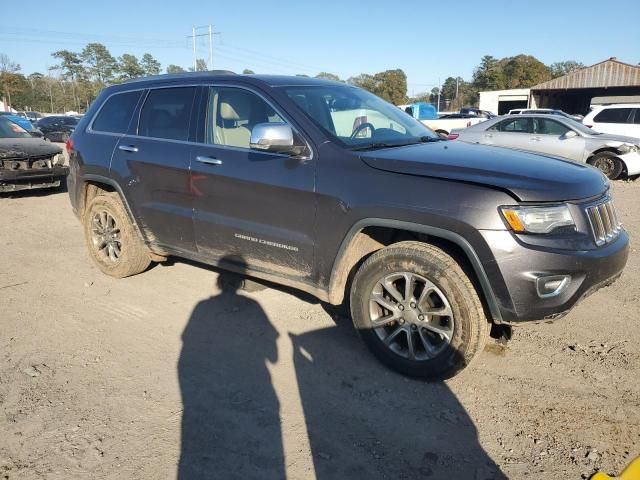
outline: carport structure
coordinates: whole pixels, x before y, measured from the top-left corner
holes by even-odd
[[[612,58],[585,68],[577,70],[567,75],[531,87],[529,103],[529,108],[550,108],[559,109],[572,114],[587,114],[593,97],[635,96],[640,95],[640,67],[618,61],[614,56]]]

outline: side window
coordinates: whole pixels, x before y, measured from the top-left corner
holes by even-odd
[[[488,130],[514,133],[529,133],[529,124],[530,120],[527,118],[519,118],[515,119],[511,119],[500,122]]]
[[[630,115],[633,109],[631,108],[605,108],[594,117],[594,122],[601,123],[618,123],[622,124],[626,123],[630,123]]]
[[[209,100],[207,109],[206,134],[206,143],[220,145],[243,148],[249,148],[251,132],[254,126],[260,123],[284,123],[283,118],[265,101],[254,93],[240,88],[224,87],[212,87],[209,91]]]
[[[114,95],[109,98],[100,110],[92,126],[92,130],[104,132],[124,134],[126,131],[132,115],[141,93],[141,91],[134,91]]]
[[[634,123],[636,124],[640,124],[640,108],[636,108],[635,111],[635,116]]]
[[[150,90],[141,112],[138,130],[138,136],[185,141],[189,140],[189,130],[192,106],[196,89],[195,87],[175,87]]]
[[[570,130],[569,128],[559,122],[552,120],[541,118],[533,120],[534,124],[534,133],[546,135],[559,136],[563,135]]]

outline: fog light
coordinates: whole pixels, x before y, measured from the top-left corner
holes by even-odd
[[[553,297],[559,295],[564,290],[571,280],[571,276],[567,275],[557,275],[555,276],[546,276],[537,278],[536,283],[537,292],[539,297],[544,298]]]

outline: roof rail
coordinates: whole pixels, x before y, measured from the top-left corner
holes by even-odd
[[[173,74],[163,74],[141,77],[130,79],[121,83],[133,83],[142,81],[155,80],[171,80],[175,79],[188,78],[192,76],[201,75],[207,75],[211,76],[222,75],[236,75],[236,73],[231,71],[225,70],[212,70],[208,71],[186,72],[175,73]]]

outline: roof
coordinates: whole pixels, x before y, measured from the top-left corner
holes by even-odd
[[[585,68],[580,69],[561,77],[556,78],[531,87],[531,90],[556,90],[573,89],[640,86],[640,66],[633,65],[621,62],[613,57],[612,58]]]

